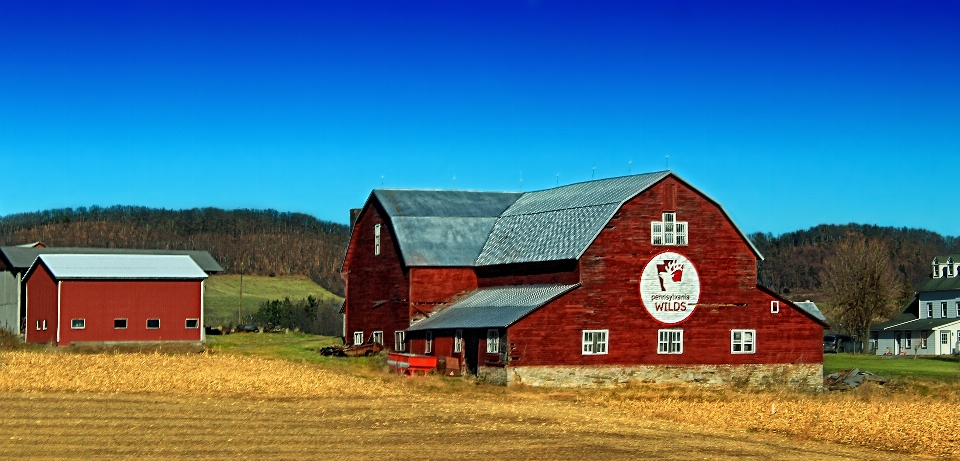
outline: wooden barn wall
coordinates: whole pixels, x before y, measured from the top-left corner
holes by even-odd
[[[200,281],[116,281],[69,280],[61,282],[60,345],[68,345],[72,342],[91,341],[201,341],[202,324],[199,328],[186,328],[185,319],[200,319],[202,289]],[[71,329],[71,320],[77,318],[85,319],[85,329]],[[146,329],[147,319],[160,319],[160,329]],[[127,329],[114,329],[114,319],[127,319]]]
[[[346,342],[352,343],[353,332],[363,331],[365,341],[377,330],[383,331],[385,346],[392,347],[394,340],[394,331],[408,329],[410,318],[410,282],[409,273],[403,266],[397,242],[382,209],[375,201],[371,201],[356,224],[348,251],[346,265],[347,299],[345,309]],[[375,245],[374,228],[375,224],[381,224],[381,253],[375,256]]]
[[[40,264],[30,275],[25,285],[27,293],[26,300],[27,318],[25,327],[26,341],[32,343],[43,343],[56,341],[58,291],[57,284],[52,275],[44,265]],[[44,331],[37,331],[36,327],[37,321],[41,322],[46,320],[48,329]]]
[[[476,268],[479,287],[489,287],[540,284],[574,284],[580,282],[579,262],[571,260],[572,261],[555,261],[484,267]]]
[[[756,258],[747,244],[720,210],[702,196],[673,178],[668,178],[625,204],[580,260],[579,275],[583,286],[541,308],[512,326],[507,332],[511,365],[701,364],[802,363],[822,362],[822,327],[800,312],[783,304],[778,315],[770,312],[772,296],[756,288]],[[695,266],[701,279],[701,294],[698,307],[690,317],[678,325],[660,324],[647,313],[639,298],[639,279],[646,262],[665,250],[684,254]],[[650,222],[661,220],[663,211],[677,211],[677,220],[689,222],[689,244],[685,246],[653,246],[650,241]],[[608,355],[581,355],[582,330],[605,329],[609,330]],[[657,354],[658,329],[678,328],[683,330],[683,355]],[[731,329],[756,329],[756,354],[730,354]]]
[[[465,294],[477,289],[477,277],[473,268],[465,267],[440,268],[432,267],[413,267],[409,269],[410,289],[410,318],[415,319],[427,316],[441,308],[443,303],[447,303]]]

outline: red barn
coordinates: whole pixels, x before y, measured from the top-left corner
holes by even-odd
[[[79,342],[180,341],[203,341],[203,292],[207,274],[187,255],[41,254],[25,275],[26,299],[26,318],[25,341],[34,343],[53,342],[63,346]]]
[[[717,202],[669,171],[586,182],[530,193],[403,190],[374,190],[356,218],[342,273],[347,283],[344,332],[356,342],[375,340],[401,351],[458,358],[465,371],[497,383],[554,386],[592,386],[634,381],[671,381],[763,383],[778,382],[818,387],[822,376],[822,314],[794,304],[757,283],[757,261],[763,258]]]

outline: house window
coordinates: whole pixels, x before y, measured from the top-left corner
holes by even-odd
[[[779,313],[779,307],[780,309],[779,301],[773,300],[775,301],[771,301],[770,308],[771,313],[775,313],[773,314]]]
[[[372,342],[375,343],[382,345],[384,344],[383,335],[383,331],[374,331],[372,337]]]
[[[939,278],[940,276],[940,274],[939,265],[934,264],[933,267],[933,277],[935,278]]]
[[[381,249],[381,224],[377,224],[374,226],[375,248],[375,255],[380,255]]]
[[[582,332],[582,355],[605,355],[608,351],[607,347],[608,343],[608,330],[586,330]]]
[[[486,352],[489,354],[496,354],[500,352],[500,339],[499,330],[495,329],[488,329],[487,334],[487,339]]]
[[[199,319],[193,318],[191,319],[186,319],[185,322],[185,328],[188,329],[198,329],[199,327]]]
[[[676,213],[670,212],[662,214],[662,221],[657,221],[651,222],[651,244],[656,245],[688,245],[688,222],[676,222]]]
[[[946,302],[942,302],[941,305],[941,318],[947,318],[948,311],[947,310],[948,303]]]
[[[731,330],[731,354],[751,354],[755,353],[755,330]]]
[[[928,341],[927,342],[928,337],[928,333],[925,329],[920,332],[920,345],[922,349],[927,349]]]
[[[927,318],[932,318],[933,316],[933,303],[927,303]]]
[[[71,329],[85,329],[85,319],[81,318],[76,318],[71,320]]]
[[[429,354],[432,353],[433,345],[433,333],[431,332],[426,332],[425,354]]]
[[[463,336],[463,330],[459,329],[455,331],[453,349],[453,353],[458,353],[462,352]]]
[[[120,318],[118,319],[114,319],[114,329],[127,329],[128,325],[128,319],[124,318]]]
[[[683,354],[683,330],[658,330],[658,354]]]
[[[396,330],[395,333],[395,340],[394,349],[397,351],[405,351],[405,345],[404,330]]]
[[[948,264],[946,267],[947,271],[947,276],[949,277],[953,277],[954,273],[954,270],[953,265]]]
[[[912,346],[912,332],[910,331],[905,331],[904,334],[905,348],[909,350]]]
[[[353,334],[353,344],[355,345],[359,345],[363,343],[363,332],[361,331],[355,331]]]
[[[160,327],[160,319],[158,318],[154,318],[152,319],[147,319],[146,322],[146,328],[149,329],[159,329]]]

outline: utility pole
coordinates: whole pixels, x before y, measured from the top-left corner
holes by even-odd
[[[243,272],[244,264],[241,260],[240,267],[240,285],[239,292],[238,315],[238,325],[242,323],[242,292]]]

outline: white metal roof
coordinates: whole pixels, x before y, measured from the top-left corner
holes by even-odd
[[[57,279],[205,279],[208,275],[187,255],[154,255],[132,254],[40,254],[37,261],[42,261]]]

